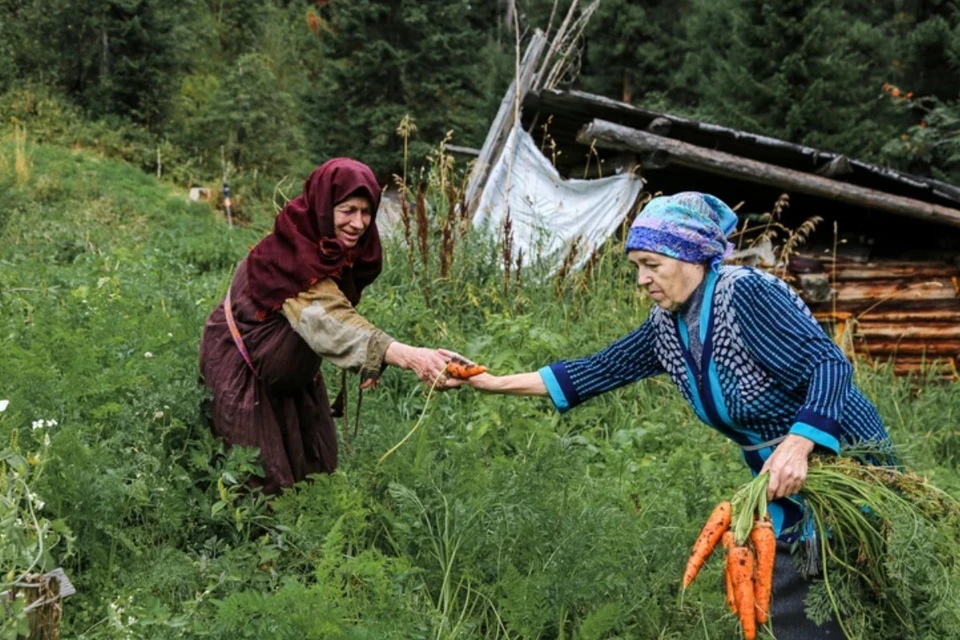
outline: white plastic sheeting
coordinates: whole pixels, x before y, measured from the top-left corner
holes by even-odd
[[[552,270],[558,269],[576,240],[578,249],[574,267],[578,268],[585,263],[596,248],[612,235],[636,200],[643,182],[634,174],[625,174],[590,180],[564,180],[545,156],[541,154],[531,136],[521,129],[514,128],[504,146],[504,150],[490,172],[474,218],[474,226],[500,233],[509,210],[513,237],[514,259],[521,248],[527,265],[539,259]]]

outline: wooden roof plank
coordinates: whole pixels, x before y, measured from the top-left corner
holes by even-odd
[[[960,210],[892,194],[725,153],[708,149],[602,120],[596,119],[581,130],[577,141],[588,145],[595,141],[597,146],[646,153],[659,152],[668,154],[671,163],[741,180],[763,184],[838,201],[853,205],[960,227]]]
[[[636,128],[645,128],[650,121],[660,118],[670,121],[674,128],[673,138],[707,136],[717,142],[724,140],[740,143],[753,155],[778,156],[785,164],[798,166],[807,165],[811,172],[842,156],[838,153],[818,149],[767,136],[651,110],[608,98],[579,91],[545,90],[528,95],[528,104],[547,113],[557,111],[570,118],[586,122],[594,118],[626,120]],[[944,201],[960,204],[960,187],[934,179],[910,174],[850,158],[850,166],[855,170],[849,181],[858,182],[857,176],[869,175],[881,181],[889,181]],[[693,143],[710,144],[707,140],[699,141]]]

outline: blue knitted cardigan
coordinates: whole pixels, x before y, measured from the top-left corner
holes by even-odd
[[[667,373],[701,420],[743,447],[754,447],[791,433],[806,437],[820,447],[839,454],[841,445],[889,440],[875,406],[852,384],[852,367],[833,341],[826,335],[795,291],[779,278],[753,268],[724,266],[707,270],[698,330],[703,353],[696,362],[689,350],[689,335],[682,315],[655,308],[638,329],[589,357],[552,363],[539,371],[555,407],[562,413],[599,394],[645,378]],[[771,503],[770,512],[777,534],[785,539],[795,538],[794,531],[786,532],[803,517],[802,504],[797,495]],[[743,451],[744,460],[756,475],[776,444]]]

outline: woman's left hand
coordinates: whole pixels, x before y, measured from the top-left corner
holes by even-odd
[[[759,473],[770,471],[770,480],[768,485],[767,496],[767,501],[792,495],[800,491],[807,476],[808,462],[808,457],[815,445],[813,441],[798,435],[790,434],[782,441],[766,461]]]

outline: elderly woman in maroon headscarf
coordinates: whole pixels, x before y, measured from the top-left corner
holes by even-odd
[[[214,432],[229,444],[259,448],[264,469],[263,490],[272,494],[315,473],[334,471],[337,465],[337,438],[330,405],[320,367],[322,358],[361,375],[361,388],[374,387],[385,365],[390,364],[414,371],[423,382],[432,382],[441,376],[448,358],[431,349],[411,347],[396,341],[362,317],[355,309],[364,288],[375,280],[382,268],[381,245],[376,222],[381,190],[371,170],[364,164],[344,157],[325,162],[308,177],[301,195],[290,201],[276,218],[273,232],[258,243],[238,268],[223,302],[208,316],[199,353],[202,379],[212,392],[211,418]]]

